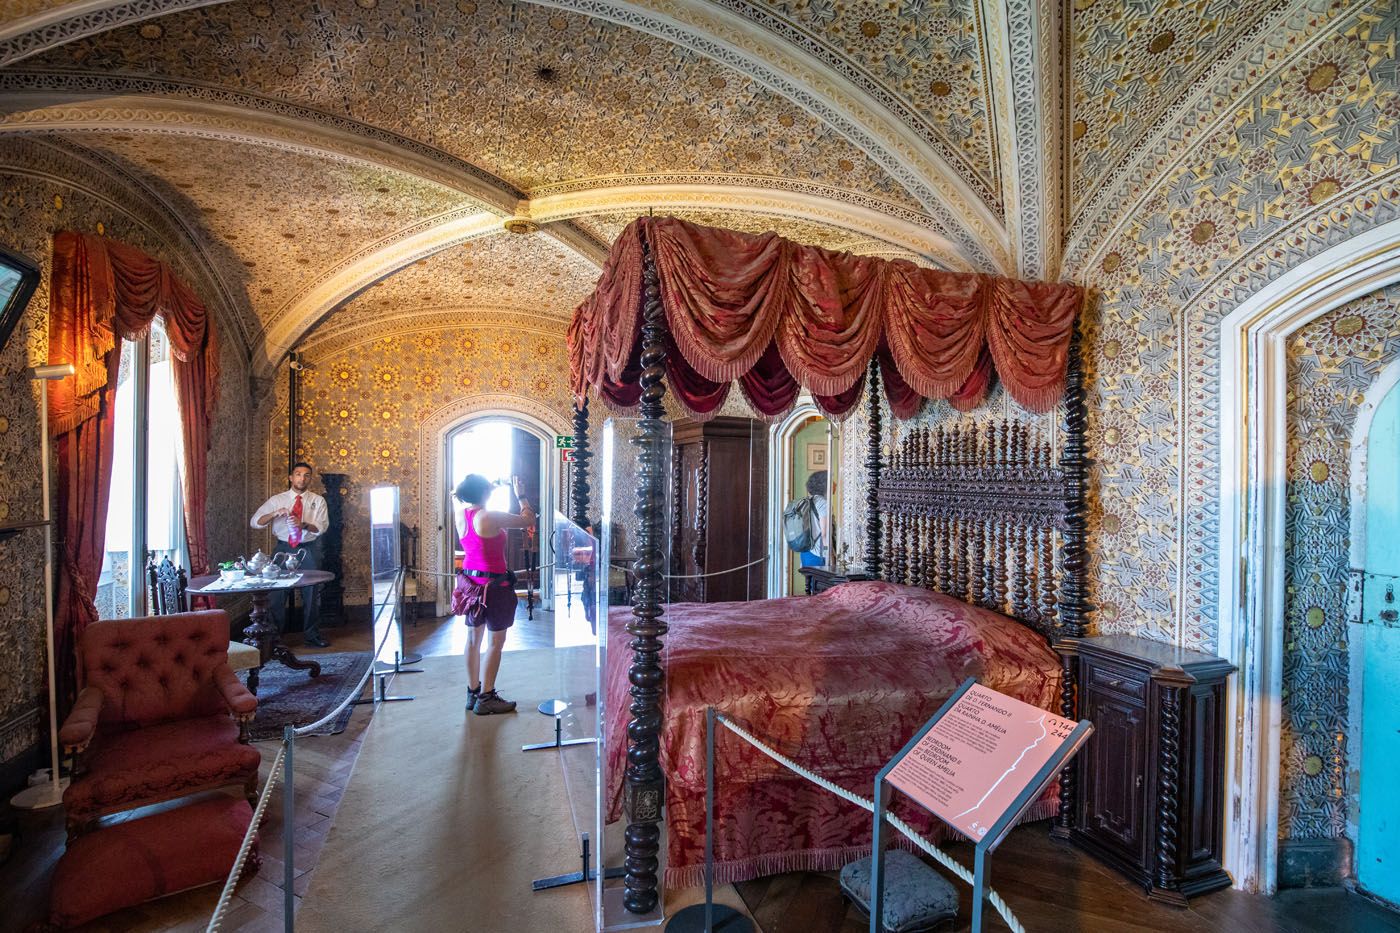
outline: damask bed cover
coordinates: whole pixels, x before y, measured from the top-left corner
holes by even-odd
[[[862,796],[870,797],[875,775],[969,675],[993,689],[1046,709],[1059,709],[1060,661],[1036,632],[1014,620],[931,591],[879,581],[837,585],[819,595],[734,603],[667,605],[665,720],[661,738],[662,768],[667,775],[665,883],[669,889],[702,884],[704,840],[705,710],[711,705],[811,771]],[[785,871],[834,869],[870,851],[870,814],[798,777],[722,728],[717,735],[715,857],[717,883],[731,883]],[[610,612],[606,678],[608,819],[620,819],[629,685],[626,626],[630,608]],[[897,803],[896,810],[935,839],[945,834],[941,822]],[[1026,819],[1044,819],[1055,812],[1054,787],[1026,813]]]

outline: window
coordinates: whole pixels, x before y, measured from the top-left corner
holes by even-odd
[[[145,615],[148,610],[143,554],[148,554],[158,561],[166,557],[188,569],[181,484],[183,469],[182,432],[169,344],[160,318],[156,317],[144,339],[122,342],[120,367],[113,400],[115,418],[112,475],[105,534],[105,552],[96,601],[100,618],[124,618]]]

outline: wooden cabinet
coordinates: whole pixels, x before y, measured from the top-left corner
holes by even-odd
[[[841,583],[853,581],[869,580],[874,578],[866,574],[858,572],[842,573],[823,566],[799,567],[799,573],[805,578],[806,595],[815,595]]]
[[[768,464],[768,425],[756,420],[733,417],[717,417],[705,422],[675,421],[672,431],[673,497],[670,571],[683,577],[670,580],[669,602],[714,602],[759,599],[766,597],[766,563],[742,567],[767,554]],[[695,576],[727,570],[715,576]]]
[[[1230,885],[1230,879],[1220,865],[1224,809],[1224,685],[1234,667],[1220,658],[1133,636],[1105,636],[1077,641],[1080,715],[1093,723],[1096,730],[1076,762],[1078,789],[1077,811],[1070,835],[1074,842],[1145,887],[1151,897],[1184,905],[1187,898]]]

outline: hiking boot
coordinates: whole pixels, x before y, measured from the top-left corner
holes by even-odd
[[[482,693],[480,685],[476,687],[469,688],[468,695],[465,706],[466,712],[472,712],[476,706]]]
[[[492,690],[481,694],[475,705],[474,711],[476,715],[488,715],[512,712],[516,709],[516,703],[502,698],[496,691]]]

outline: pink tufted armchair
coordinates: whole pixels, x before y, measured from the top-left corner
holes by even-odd
[[[81,637],[78,654],[79,695],[59,734],[65,752],[78,754],[81,767],[64,795],[70,838],[101,816],[228,785],[241,784],[250,802],[255,799],[261,755],[247,743],[246,725],[257,709],[257,700],[237,678],[227,663],[229,618],[221,609],[128,620],[101,621],[90,626]]]

